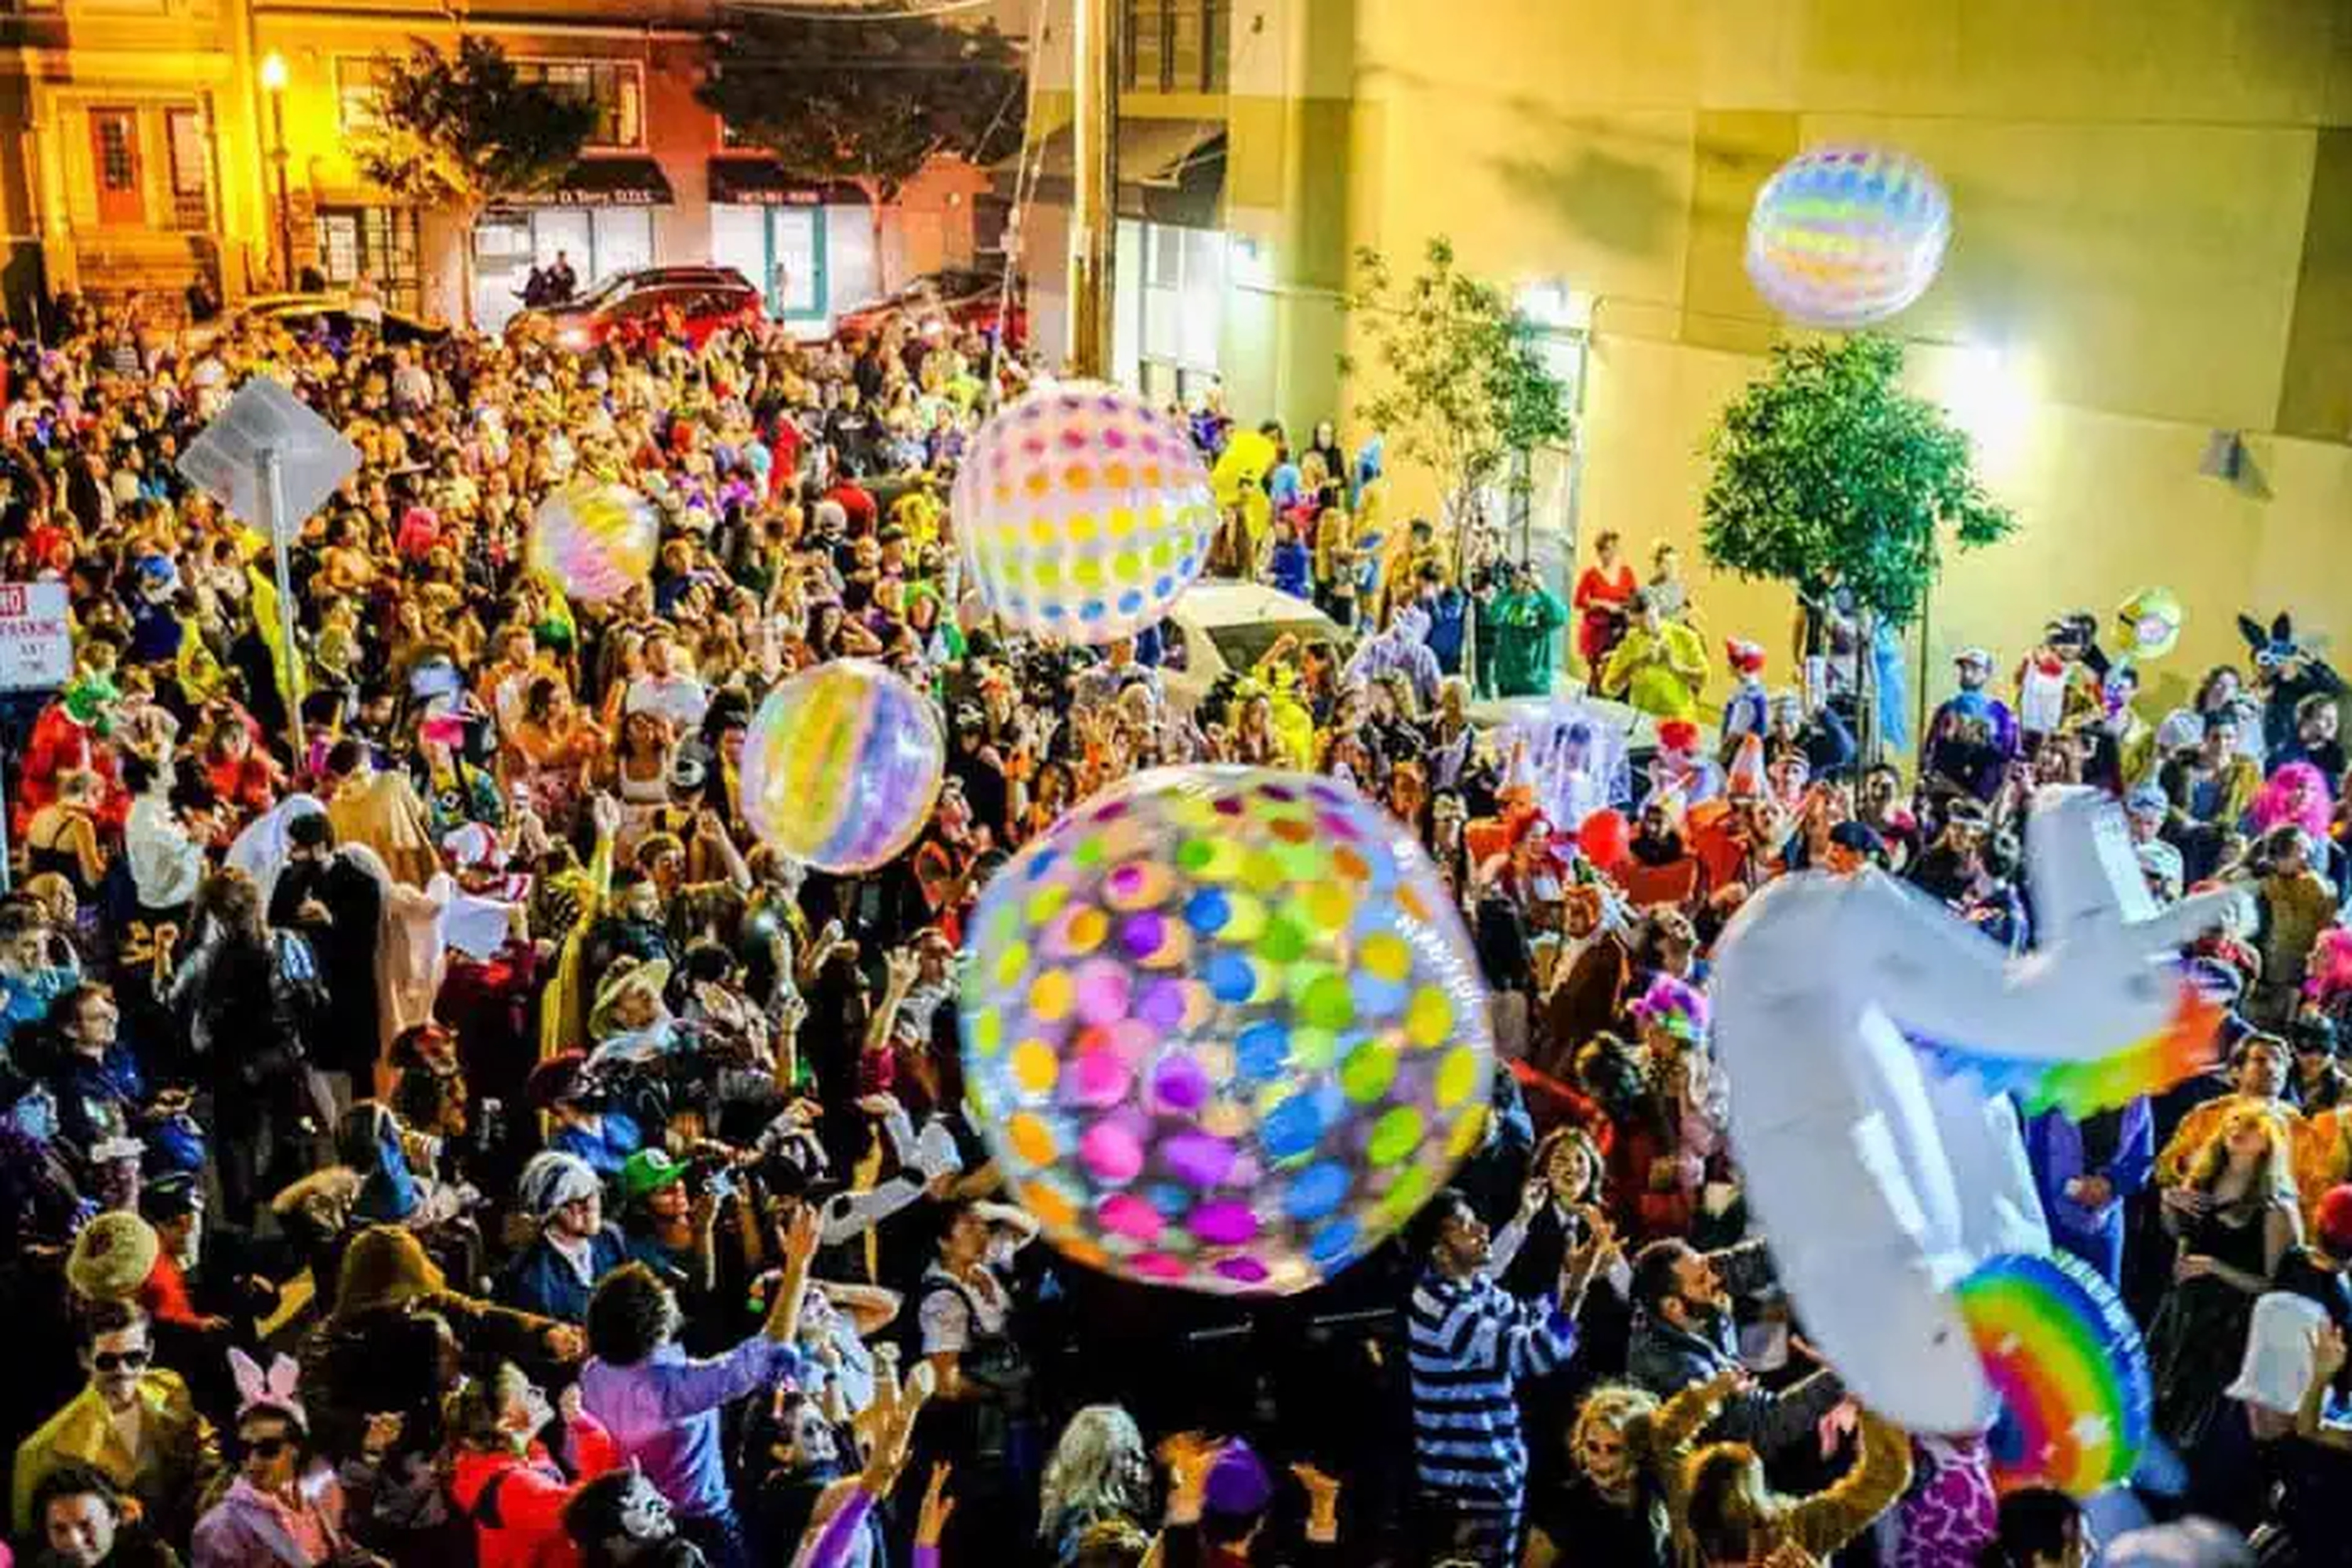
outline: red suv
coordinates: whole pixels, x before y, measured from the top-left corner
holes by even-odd
[[[755,325],[765,318],[760,293],[736,268],[717,267],[660,267],[614,274],[579,298],[562,306],[528,310],[516,316],[507,328],[509,340],[550,342],[572,353],[588,353],[613,337],[654,330],[665,311],[675,310],[690,344],[698,351],[712,334],[724,328]]]
[[[950,268],[915,279],[889,295],[846,310],[836,320],[836,334],[845,339],[861,339],[877,334],[888,321],[905,317],[919,330],[930,331],[944,321],[961,331],[976,330],[994,337],[1001,331],[1009,348],[1024,346],[1028,326],[1024,290],[1018,279],[1008,297],[1003,270],[982,268]]]

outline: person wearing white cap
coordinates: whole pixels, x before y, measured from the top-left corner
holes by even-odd
[[[2019,753],[2021,742],[2017,719],[2008,705],[1984,689],[1993,672],[1993,658],[1988,650],[1971,645],[1955,655],[1954,664],[1959,689],[1937,707],[1925,734],[1920,761],[1922,778],[1941,774],[1979,798],[1989,803],[1998,792],[2007,768]]]
[[[628,1258],[626,1244],[620,1231],[603,1220],[603,1187],[592,1166],[576,1155],[551,1151],[537,1154],[526,1164],[517,1187],[520,1208],[538,1227],[538,1237],[511,1263],[499,1283],[500,1300],[516,1308],[572,1323],[583,1323],[595,1281]]]

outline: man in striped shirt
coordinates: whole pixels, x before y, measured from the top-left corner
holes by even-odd
[[[1431,1203],[1428,1263],[1414,1289],[1408,1310],[1409,1360],[1418,1486],[1434,1558],[1451,1555],[1499,1568],[1516,1565],[1528,1457],[1519,1426],[1516,1388],[1521,1380],[1543,1375],[1566,1362],[1576,1347],[1575,1316],[1586,1288],[1616,1245],[1598,1212],[1582,1211],[1587,1239],[1565,1257],[1557,1289],[1549,1299],[1515,1299],[1490,1277],[1489,1231],[1460,1192],[1448,1190]]]

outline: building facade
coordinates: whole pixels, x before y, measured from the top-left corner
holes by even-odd
[[[971,262],[986,174],[949,159],[938,162],[878,215],[854,188],[815,188],[786,178],[770,157],[737,143],[694,96],[714,50],[725,47],[729,14],[710,0],[562,0],[525,7],[245,0],[22,0],[0,19],[18,46],[0,61],[0,141],[24,152],[0,170],[0,203],[12,244],[0,285],[16,312],[45,289],[113,298],[137,293],[151,315],[172,320],[195,282],[228,301],[318,279],[341,288],[368,277],[395,307],[494,329],[515,311],[530,268],[564,255],[585,289],[617,272],[654,264],[713,262],[738,267],[769,293],[771,312],[815,335],[839,312],[921,272]],[[558,188],[486,213],[468,231],[455,216],[404,205],[369,185],[348,157],[348,136],[367,121],[383,64],[424,40],[448,50],[464,32],[490,37],[528,72],[594,105],[597,125],[582,161]]]
[[[2352,8],[2332,0],[2158,4],[2139,0],[1128,0],[1129,87],[1122,100],[1123,203],[1140,224],[1170,121],[1222,132],[1216,203],[1178,244],[1142,234],[1119,255],[1122,374],[1164,389],[1155,361],[1220,378],[1238,418],[1282,417],[1293,431],[1348,409],[1339,357],[1352,342],[1343,296],[1356,247],[1377,247],[1406,272],[1433,236],[1450,237],[1463,268],[1512,290],[1545,324],[1583,403],[1573,461],[1538,474],[1536,532],[1622,531],[1631,551],[1677,545],[1712,632],[1769,636],[1792,621],[1783,592],[1706,573],[1697,537],[1710,426],[1788,331],[1743,271],[1746,218],[1762,181],[1802,148],[1854,142],[1901,148],[1936,167],[1953,198],[1954,238],[1938,282],[1886,330],[1909,343],[1913,379],[1976,436],[1980,468],[2023,524],[2011,541],[1949,562],[1916,655],[1931,700],[1949,685],[1949,651],[1976,643],[2021,652],[2057,607],[2109,615],[2134,590],[2161,583],[2189,606],[2180,650],[2147,671],[2143,709],[2161,713],[2213,662],[2244,659],[2233,616],[2291,609],[2299,626],[2352,628],[2352,577],[2339,570],[2352,505]],[[1059,345],[1066,221],[1047,184],[1022,223],[1039,342]],[[1042,126],[1068,119],[1066,38],[1041,50]],[[1402,504],[1434,511],[1434,488],[1390,452]]]

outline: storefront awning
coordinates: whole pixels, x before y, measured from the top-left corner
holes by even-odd
[[[559,184],[549,189],[503,199],[499,205],[512,207],[646,207],[674,205],[674,193],[658,163],[650,157],[590,157],[576,163]]]
[[[709,163],[709,201],[716,205],[809,207],[829,205],[866,205],[866,197],[856,185],[842,183],[813,183],[793,178],[773,160],[761,155],[713,157]]]
[[[1220,227],[1226,156],[1226,128],[1222,121],[1140,119],[1122,118],[1118,129],[1117,209],[1121,216],[1189,227]],[[1074,130],[1065,125],[1024,154],[1035,163],[1035,196],[1054,205],[1067,205],[1073,195]],[[1013,195],[1024,153],[997,163],[992,171],[1000,194]]]

